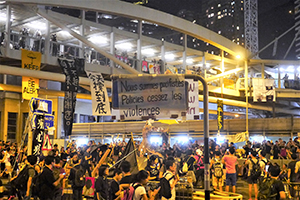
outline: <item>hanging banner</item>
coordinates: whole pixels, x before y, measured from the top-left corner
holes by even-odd
[[[33,130],[33,142],[32,155],[36,156],[40,156],[41,154],[41,150],[43,142],[44,136],[45,127],[44,122],[44,115],[36,115],[35,121],[36,127],[37,128]]]
[[[40,70],[41,60],[41,53],[39,52],[27,51],[29,50],[22,49],[21,59],[22,61],[22,68],[27,69],[36,70]],[[33,97],[38,97],[39,81],[39,79],[27,77],[22,77],[22,98],[26,100],[29,100]]]
[[[198,95],[199,97],[198,81],[194,81],[189,79],[188,81],[187,79],[188,85],[188,108],[186,118],[188,120],[194,120],[196,115],[197,116],[199,117],[199,104]]]
[[[266,79],[258,78],[254,78],[252,79],[253,87],[253,101],[256,102],[269,102],[276,101],[275,90],[275,86],[274,88],[275,82],[275,80],[273,79]]]
[[[102,73],[98,73],[86,71],[86,73],[88,77],[90,80],[90,84],[92,99],[92,103],[93,115],[99,116],[104,115],[111,115],[110,104],[108,96],[106,87],[105,86],[105,81],[101,74]]]
[[[222,131],[224,130],[224,126],[223,128],[224,125],[223,112],[223,101],[221,100],[217,100],[217,119],[218,127],[218,131]]]
[[[157,76],[145,75],[141,76],[133,75],[120,75],[118,78],[114,76],[113,85],[113,108],[121,110],[121,118],[126,119],[140,119],[143,117],[166,118],[174,118],[181,117],[184,112],[185,114],[188,106],[187,99],[187,83],[182,75],[163,75]]]
[[[79,78],[77,72],[77,67],[81,67],[74,64],[75,62],[74,60],[62,59],[58,59],[59,64],[61,67],[66,77],[66,84],[64,101],[64,105],[63,120],[65,136],[67,136],[71,135],[72,131],[73,119],[75,110],[76,102],[76,97],[78,89],[79,83]]]
[[[245,142],[246,140],[246,132],[241,132],[243,133],[237,133],[234,138],[234,143]]]

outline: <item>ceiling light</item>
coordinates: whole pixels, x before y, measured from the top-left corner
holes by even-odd
[[[191,64],[195,61],[192,59],[187,59],[186,62],[187,64]]]
[[[238,116],[239,118],[239,114],[235,114],[236,119]]]
[[[39,21],[35,20],[37,21],[33,21],[26,24],[28,26],[31,28],[41,30],[45,30],[46,28],[46,24],[43,22]]]
[[[104,44],[108,43],[107,38],[103,36],[93,36],[88,39],[88,40],[92,42],[92,43],[99,44]]]
[[[236,58],[239,59],[242,57],[240,55],[236,55]]]
[[[166,54],[165,57],[165,59],[172,60],[176,57],[175,56],[174,54]]]
[[[116,47],[124,50],[128,50],[132,49],[133,45],[129,42],[125,42],[125,43],[116,44]]]
[[[155,54],[155,50],[150,48],[148,49],[146,49],[142,50],[142,54],[149,55],[154,55]]]

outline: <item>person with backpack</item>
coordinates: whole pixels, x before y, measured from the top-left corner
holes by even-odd
[[[210,168],[211,169],[213,170],[212,183],[213,186],[215,190],[219,189],[219,191],[222,191],[223,183],[224,185],[223,176],[223,165],[220,157],[221,153],[220,152],[216,152],[215,154],[215,158],[211,161]]]
[[[197,148],[195,157],[196,163],[194,166],[195,170],[196,180],[195,186],[197,186],[197,185],[200,180],[202,189],[204,185],[204,160],[203,153],[199,148],[198,150]]]
[[[19,174],[15,177],[10,180],[18,192],[18,194],[19,198],[28,199],[30,199],[32,194],[32,185],[33,179],[36,174],[35,167],[35,165],[37,161],[37,157],[32,155],[29,155],[27,158],[27,164]]]
[[[95,200],[105,200],[109,199],[109,193],[108,188],[109,190],[108,184],[107,177],[109,173],[109,170],[108,165],[102,165],[99,169],[99,175],[95,182]]]
[[[248,174],[248,178],[247,178],[249,189],[249,200],[253,199],[252,198],[252,185],[254,185],[255,195],[255,199],[257,199],[258,191],[258,180],[261,175],[261,167],[259,161],[257,157],[257,153],[256,151],[252,151],[250,155],[249,154],[247,161],[244,163],[249,166]]]
[[[266,153],[263,149],[260,154],[259,153],[260,159],[261,175],[260,174],[259,181],[262,181],[267,174],[266,166],[269,165],[269,161],[265,158],[266,154]]]
[[[59,157],[55,157],[54,161],[53,172],[54,177],[55,181],[59,179],[60,174],[65,174],[65,170],[62,168],[61,163],[61,159]],[[53,200],[61,200],[62,198],[64,187],[65,179],[61,179],[60,183],[55,187],[54,195]]]
[[[285,193],[284,186],[281,180],[279,180],[280,168],[277,163],[273,164],[275,165],[270,164],[268,171],[268,175],[264,178],[262,182],[260,182],[259,187],[258,199],[261,200],[282,200],[286,199],[286,195]]]
[[[130,184],[133,183],[134,176],[130,173],[131,166],[130,162],[129,162],[125,160],[121,163],[121,166],[120,167],[123,173],[123,177],[120,182],[120,186],[124,189],[129,188]]]
[[[233,154],[235,154],[235,149],[236,148],[233,147],[229,148],[229,155],[225,155],[222,160],[222,163],[225,164],[226,170],[226,192],[229,192],[229,188],[231,184],[232,186],[232,192],[235,193],[236,191],[236,182],[237,178],[236,173],[237,157]]]
[[[167,171],[165,172],[163,176],[160,180],[160,194],[161,200],[175,200],[176,198],[176,194],[175,187],[179,179],[177,175],[175,174],[176,170],[176,165],[174,160],[167,160],[165,163],[165,167]]]
[[[83,188],[85,185],[85,180],[86,182],[85,175],[85,170],[81,164],[81,160],[77,160],[77,162],[74,162],[74,166],[73,167],[70,171],[69,179],[72,183],[73,196],[73,200],[82,200],[82,194]]]
[[[297,160],[297,156],[295,153],[291,155],[292,159],[292,160],[293,161],[289,162],[288,167],[288,181],[287,181],[288,183],[292,182],[296,182],[297,177],[296,174],[296,166]],[[295,192],[294,187],[290,187],[289,189],[290,191],[290,195],[293,197],[295,197]],[[298,173],[298,170],[297,171]]]
[[[149,159],[147,161],[147,167],[146,165],[145,170],[149,172],[150,175],[149,180],[151,180],[158,181],[159,179],[159,174],[158,157],[155,155],[151,155]]]
[[[54,195],[55,187],[58,186],[61,181],[65,176],[64,174],[60,174],[58,180],[55,180],[52,169],[53,169],[54,162],[54,158],[51,156],[47,156],[45,159],[45,166],[42,172],[39,176],[37,181],[36,184],[38,187],[39,195],[37,196],[41,199],[39,200],[52,200]]]

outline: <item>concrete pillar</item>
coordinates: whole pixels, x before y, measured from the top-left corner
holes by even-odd
[[[246,130],[247,134],[249,134],[248,130],[249,132],[248,116],[248,105],[249,107],[248,102],[248,62],[246,59],[245,64],[245,81],[244,86],[245,84],[245,89],[246,105]]]
[[[183,45],[184,49],[183,54],[183,60],[182,58],[183,62],[182,66],[186,71],[187,74],[187,68],[188,70],[186,62],[187,56],[187,51],[186,53],[187,49],[187,36],[188,35],[184,34],[183,39]]]
[[[221,50],[221,63],[219,64],[221,64],[220,68],[221,68],[222,73],[224,73],[224,52],[225,51]],[[224,77],[221,77],[220,80],[221,91],[221,95],[223,96],[224,84]]]
[[[165,54],[165,50],[164,39],[162,39],[161,54],[161,60],[163,61],[163,65],[161,67],[161,73],[164,74],[166,70]]]
[[[264,69],[265,71],[265,66],[263,62],[261,65],[261,78],[264,79],[265,77],[265,72]]]
[[[202,58],[202,64],[204,71],[204,77],[206,80],[207,76],[207,70],[206,61],[205,54]]]
[[[50,55],[50,23],[47,19],[46,21],[46,25],[45,38],[45,48],[44,52],[45,56],[45,59],[48,60],[48,58]],[[48,10],[46,10],[46,13],[48,13]]]
[[[138,32],[137,48],[137,63],[136,70],[140,72],[141,72],[141,68],[142,54],[141,50],[142,48],[142,22],[140,19],[138,22],[138,29],[137,34]]]
[[[8,5],[6,7],[7,11],[6,9],[6,16],[7,16],[6,20],[5,33],[6,31],[5,38],[6,44],[5,55],[8,56],[10,51],[10,38],[11,22],[11,7],[12,6]]]
[[[110,35],[110,53],[113,55],[115,55],[115,35],[114,28],[112,28]],[[110,59],[111,74],[115,73],[114,72],[114,68],[115,64],[114,66],[115,63],[111,60]]]
[[[280,90],[281,86],[281,78],[280,65],[278,65],[278,87]]]
[[[84,36],[85,34],[85,12],[83,9],[81,12],[81,20],[80,31],[80,35]],[[80,58],[84,58],[84,47],[83,42],[79,41],[80,48],[79,51],[79,56]]]

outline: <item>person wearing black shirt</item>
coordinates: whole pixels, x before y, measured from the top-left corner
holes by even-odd
[[[278,159],[279,157],[280,149],[278,143],[278,141],[276,141],[274,146],[273,147],[273,159]]]
[[[99,169],[99,176],[96,180],[95,185],[95,191],[96,189],[95,196],[95,200],[105,200],[109,199],[108,184],[107,178],[109,171],[109,169],[107,165],[102,165]]]
[[[288,182],[296,182],[296,178],[295,169],[297,161],[297,156],[296,154],[292,154],[292,160],[288,165]],[[292,186],[291,188],[290,186],[290,193],[292,197],[295,197],[295,191]]]
[[[60,174],[58,180],[55,181],[54,174],[53,176],[52,168],[54,164],[54,158],[50,156],[47,156],[45,159],[45,166],[39,178],[40,184],[40,190],[39,194],[40,200],[52,200],[55,188],[65,176],[64,174]]]
[[[148,171],[150,176],[149,177],[149,181],[154,180],[158,181],[159,179],[159,171],[157,163],[158,165],[158,157],[155,155],[151,155],[147,162],[147,166],[146,166],[145,170]]]
[[[271,145],[270,141],[267,141],[266,148],[266,158],[269,159],[270,159],[271,151]]]
[[[121,169],[123,173],[123,177],[120,182],[120,186],[125,189],[129,188],[130,184],[133,183],[134,179],[134,177],[135,176],[131,175],[130,171],[131,165],[128,161],[124,160],[126,161],[123,161],[121,165]]]
[[[122,178],[122,171],[118,169],[117,168],[114,172],[114,176],[110,186],[110,199],[113,200],[117,199],[121,192],[121,187],[120,189],[119,183]]]
[[[87,170],[89,174],[90,177],[91,175],[90,162],[92,158],[92,156],[90,152],[91,148],[89,146],[86,151],[85,153],[84,151],[83,158],[82,166],[84,167],[85,171]]]
[[[76,185],[76,183],[75,179],[79,177],[76,177],[76,172],[79,172],[80,170],[84,171],[84,170],[81,164],[81,160],[77,160],[76,164],[75,162],[73,166],[73,167],[70,172],[69,179],[72,183],[73,196],[73,200],[82,200],[83,187],[85,186],[80,186]],[[80,177],[80,180],[85,179],[85,175],[82,177]]]
[[[273,184],[274,192],[274,193],[278,194],[276,196],[276,200],[281,200],[286,199],[286,196],[283,183],[279,180],[278,179],[280,172],[280,167],[276,164],[274,165],[270,165],[269,169],[269,173],[272,179],[276,179],[275,180]]]

